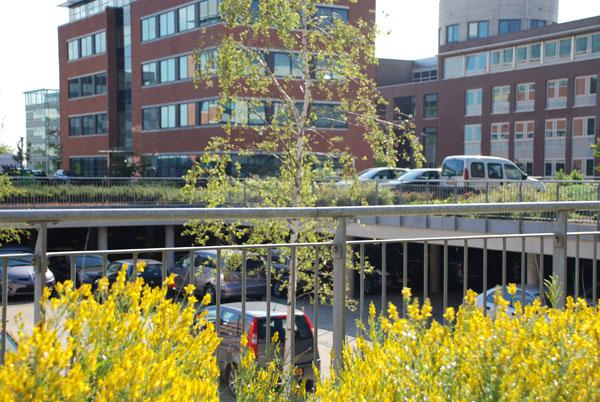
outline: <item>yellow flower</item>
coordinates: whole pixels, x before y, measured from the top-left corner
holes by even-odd
[[[205,306],[210,304],[211,302],[211,294],[207,293],[206,293],[203,298],[201,302],[202,305]],[[193,290],[192,291],[193,293]]]
[[[515,296],[517,291],[517,287],[516,284],[512,283],[510,283],[507,288],[508,293],[513,297]]]
[[[405,300],[409,300],[412,296],[411,289],[412,288],[404,287],[402,291],[402,295]]]
[[[140,261],[138,261],[136,267],[138,273],[143,273],[147,265],[147,262],[144,260]]]
[[[107,290],[109,286],[109,282],[108,278],[104,277],[102,277],[97,283],[97,291],[101,293]]]
[[[248,338],[246,333],[245,333],[241,335],[240,344],[243,349],[244,348],[247,346],[248,342]]]
[[[194,285],[190,283],[184,287],[184,290],[187,295],[193,295],[196,288],[195,285]]]
[[[446,310],[446,311],[443,316],[444,319],[448,322],[453,322],[455,318],[455,311],[453,307],[448,307]]]

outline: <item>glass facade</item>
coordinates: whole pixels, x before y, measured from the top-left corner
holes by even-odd
[[[60,125],[59,100],[59,92],[56,90],[50,90],[44,89],[25,93],[26,125],[26,142],[28,147],[31,146],[31,160],[27,166],[32,169],[42,170],[48,174],[53,174],[60,165],[59,145],[60,141],[59,129]]]
[[[72,175],[80,177],[103,177],[107,175],[107,157],[73,157],[69,159],[70,171]]]
[[[81,4],[69,7],[69,21],[72,22],[93,16],[94,15],[101,13],[108,7],[122,7],[130,4],[133,0],[91,0],[93,1],[81,2]]]

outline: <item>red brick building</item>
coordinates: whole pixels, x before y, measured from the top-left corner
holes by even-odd
[[[223,29],[218,13],[219,0],[70,0],[62,5],[70,9],[70,23],[59,27],[61,107],[61,136],[63,167],[77,175],[101,176],[106,174],[108,163],[118,157],[142,156],[148,162],[145,174],[160,176],[181,176],[196,156],[202,153],[209,139],[223,133],[220,123],[214,117],[218,88],[194,88],[193,77],[196,67],[191,55],[197,48],[201,29],[206,29],[208,34],[216,34]],[[375,0],[363,0],[358,3],[341,0],[334,5],[318,7],[324,18],[343,18],[351,22],[361,18],[374,18]],[[320,131],[343,137],[360,164],[363,156],[369,153],[360,129],[349,123],[320,127]],[[290,59],[289,52],[282,51],[269,58],[273,69],[280,69],[285,75],[285,58]],[[261,165],[270,165],[269,157],[256,156],[254,160],[242,160],[242,165],[254,166],[260,173]],[[200,57],[208,56],[215,48],[207,45]],[[254,115],[243,117],[245,123],[252,124]],[[324,102],[320,107],[325,110],[330,106]],[[317,151],[327,152],[326,147]]]
[[[598,164],[590,147],[597,140],[600,115],[597,99],[597,79],[600,72],[600,16],[559,24],[554,21],[524,18],[502,19],[502,8],[486,14],[500,17],[497,34],[491,35],[491,23],[485,20],[484,13],[471,23],[472,17],[453,12],[459,23],[446,18],[448,26],[440,26],[440,46],[437,58],[417,61],[382,60],[377,73],[381,92],[390,103],[386,112],[388,118],[393,118],[396,109],[415,116],[417,131],[423,139],[429,166],[439,166],[447,155],[478,154],[505,157],[517,162],[525,172],[538,176],[553,176],[560,170],[567,172],[577,169],[589,178],[597,175],[595,168]],[[444,0],[441,4],[456,3],[461,0]]]

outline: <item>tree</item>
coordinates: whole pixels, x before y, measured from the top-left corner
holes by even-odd
[[[27,144],[27,150],[24,149],[24,139],[25,138],[21,137],[17,144],[17,149],[13,159],[18,163],[20,168],[23,169],[26,162],[30,162],[31,158],[31,144],[29,141]]]
[[[327,128],[350,126],[362,131],[362,140],[375,163],[395,166],[400,158],[419,158],[418,152],[398,153],[408,143],[415,143],[414,133],[408,125],[384,121],[377,114],[377,107],[385,104],[372,77],[376,63],[374,44],[376,33],[373,14],[347,22],[341,12],[320,13],[317,5],[335,4],[334,0],[222,0],[220,8],[223,30],[203,31],[200,36],[200,49],[195,58],[199,68],[195,80],[201,90],[219,87],[219,98],[214,111],[214,122],[224,122],[224,135],[212,138],[206,152],[188,173],[184,194],[190,201],[199,198],[210,208],[225,205],[229,194],[240,189],[240,182],[231,180],[226,174],[232,165],[240,165],[231,157],[234,153],[245,156],[265,153],[276,157],[280,165],[280,175],[277,179],[249,180],[247,185],[251,185],[265,207],[284,206],[314,206],[316,202],[314,187],[317,179],[333,171],[333,161],[321,162],[315,152],[323,149],[336,156],[345,175],[353,174],[352,156],[344,139]],[[244,238],[251,243],[280,242],[314,242],[328,238],[326,226],[332,223],[303,220],[276,221],[256,220],[244,228],[239,222],[190,222],[188,230],[200,245],[211,239],[224,243],[232,243]],[[290,265],[298,270],[298,277],[306,284],[305,291],[312,290],[312,268],[316,258],[313,250],[303,248],[292,254]],[[321,297],[326,301],[331,295],[331,285],[325,279],[320,290]],[[272,66],[274,58],[286,60],[287,67],[279,71]],[[321,267],[330,254],[330,250],[322,250]],[[288,286],[288,301],[295,297],[292,286]],[[218,43],[217,51],[205,51],[206,47]],[[201,178],[207,183],[200,192],[197,184]],[[290,49],[289,53],[269,51],[268,49]],[[375,7],[373,0],[360,0],[368,6]],[[290,351],[290,336],[286,336],[286,351]],[[293,317],[292,306],[288,302],[288,315]],[[290,281],[295,282],[295,271],[290,273]],[[315,169],[322,164],[325,174]],[[336,203],[335,190],[331,203]]]
[[[11,154],[14,152],[13,148],[8,145],[4,144],[0,144],[0,154]]]

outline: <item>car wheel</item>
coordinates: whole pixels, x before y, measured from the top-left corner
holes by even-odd
[[[210,294],[211,299],[211,303],[209,304],[214,304],[216,300],[216,293],[215,289],[211,284],[207,284],[204,289],[204,295],[209,294]]]
[[[225,381],[226,387],[234,398],[236,397],[235,386],[235,382],[237,375],[237,366],[233,363],[227,366]]]

